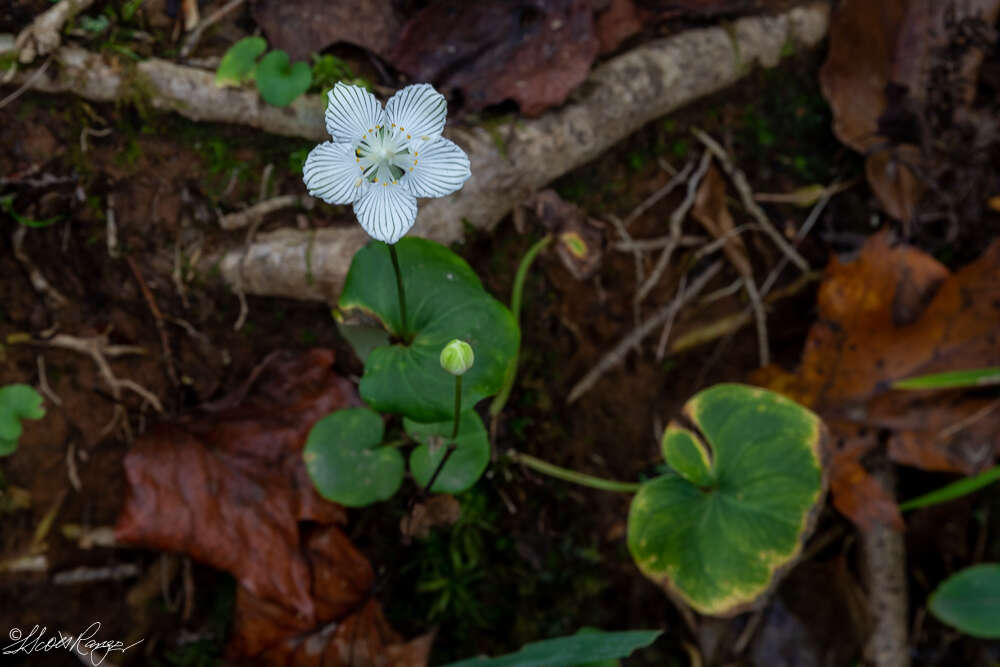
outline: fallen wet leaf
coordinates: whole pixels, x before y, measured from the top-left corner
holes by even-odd
[[[902,378],[936,372],[992,366],[1000,359],[1000,241],[990,246],[979,259],[953,274],[925,253],[905,245],[894,245],[886,232],[870,238],[855,261],[831,260],[818,296],[819,316],[809,333],[798,372],[791,374],[772,367],[758,374],[759,383],[782,392],[819,412],[831,427],[834,441],[855,443],[833,456],[831,486],[835,506],[863,527],[886,514],[885,502],[860,463],[860,457],[876,445],[871,441],[861,448],[854,427],[888,431],[889,456],[897,462],[932,470],[975,472],[990,464],[1000,451],[1000,411],[991,407],[991,401],[953,391],[893,391],[891,383]]]
[[[399,32],[402,23],[392,4],[381,0],[340,0],[333,2],[326,0],[257,0],[252,6],[253,18],[263,29],[272,47],[285,50],[293,61],[308,60],[312,53],[318,52],[335,43],[344,42],[365,48],[379,55],[387,54]]]
[[[300,455],[308,433],[316,421],[333,410],[360,404],[354,386],[333,371],[333,352],[316,349],[300,355],[272,354],[232,396],[215,403],[200,415],[172,424],[159,425],[137,441],[124,460],[128,488],[126,503],[116,526],[116,540],[155,549],[186,553],[212,567],[232,573],[239,583],[234,626],[228,652],[234,662],[252,659],[258,664],[321,664],[326,665],[425,664],[429,639],[418,640],[409,648],[387,626],[370,594],[374,578],[370,564],[336,525],[346,522],[346,510],[319,497],[309,479]],[[360,634],[343,635],[345,626],[354,627]]]
[[[417,14],[405,25],[388,60],[416,81],[428,81],[447,91],[460,91],[466,110],[477,110],[508,100],[514,100],[525,115],[537,115],[546,109],[563,103],[573,89],[585,79],[599,48],[590,2],[586,0],[487,0],[471,3],[464,0],[436,0]]]

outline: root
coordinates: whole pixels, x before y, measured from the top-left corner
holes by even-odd
[[[726,27],[695,29],[639,46],[597,67],[566,105],[534,119],[519,119],[502,129],[507,139],[503,150],[495,144],[492,133],[482,127],[457,128],[446,134],[469,154],[472,176],[456,195],[428,201],[421,207],[414,234],[447,244],[463,238],[463,220],[479,228],[492,228],[516,205],[563,174],[594,159],[646,123],[738,81],[757,65],[776,66],[788,44],[816,45],[828,30],[829,3],[816,2],[778,15],[741,18]],[[134,98],[136,78],[142,82],[142,93],[152,108],[174,111],[193,120],[249,125],[273,133],[326,141],[322,97],[305,95],[283,110],[263,103],[254,89],[216,88],[213,73],[152,58],[137,64],[131,72],[114,67],[101,56],[70,45],[53,52],[56,66],[30,86],[40,91],[73,93],[98,102]],[[330,260],[313,263],[316,273],[303,272],[301,257],[286,266],[275,260],[309,245],[307,232],[291,231],[260,237],[249,252],[263,261],[249,261],[241,268],[242,247],[236,246],[203,260],[205,274],[217,263],[225,280],[234,285],[239,278],[248,294],[331,300],[340,292],[352,254],[364,240],[355,226],[316,235],[313,254]],[[23,71],[13,80],[22,84],[32,73]]]

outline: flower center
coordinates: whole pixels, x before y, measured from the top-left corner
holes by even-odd
[[[411,164],[408,136],[403,129],[394,126],[387,128],[382,124],[370,129],[362,138],[355,151],[356,159],[363,177],[372,183],[381,183],[386,186],[398,184],[399,179]]]

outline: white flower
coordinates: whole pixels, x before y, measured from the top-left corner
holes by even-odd
[[[303,177],[309,193],[331,204],[351,204],[360,223],[370,236],[390,244],[395,243],[413,226],[417,212],[416,197],[441,197],[458,190],[470,176],[470,164],[467,156],[457,145],[441,136],[445,123],[447,107],[445,98],[427,83],[406,86],[389,99],[384,110],[374,96],[362,88],[338,82],[329,93],[325,117],[327,130],[334,140],[319,145],[310,152],[304,164]]]

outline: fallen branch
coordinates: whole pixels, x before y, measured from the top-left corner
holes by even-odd
[[[828,30],[829,3],[816,2],[777,15],[740,18],[727,26],[691,30],[642,45],[597,67],[567,105],[534,119],[518,119],[503,130],[507,140],[501,151],[489,130],[481,127],[458,128],[448,133],[470,156],[472,176],[456,195],[426,202],[421,208],[414,234],[447,244],[463,238],[463,219],[480,229],[494,226],[517,204],[558,177],[590,161],[650,121],[736,82],[758,65],[774,67],[789,44],[816,45]],[[55,52],[56,67],[32,84],[35,90],[72,93],[97,101],[128,100],[140,96],[153,108],[174,111],[193,120],[242,124],[277,134],[299,136],[318,141],[327,139],[323,118],[324,98],[306,95],[282,110],[265,104],[251,88],[216,88],[213,73],[151,58],[127,69],[77,47],[64,47]],[[339,294],[351,255],[361,245],[354,226],[316,237],[313,253],[331,260],[315,266],[309,280],[300,259],[286,265],[276,261],[248,262],[238,276],[242,246],[203,259],[206,273],[218,262],[224,279],[233,284],[239,276],[248,294],[330,299]],[[285,256],[290,247],[301,248],[308,244],[306,232],[284,231],[278,235],[260,235],[249,254]],[[14,78],[21,83],[31,74],[25,71]]]
[[[869,641],[866,647],[866,656],[874,667],[909,667],[910,661],[907,629],[908,600],[905,564],[905,546],[902,533],[888,525],[880,524],[869,530],[861,532],[861,545],[863,556],[864,577],[868,590],[869,609],[873,624]],[[871,473],[891,496],[895,494],[895,478],[887,461],[881,461],[881,467]]]

